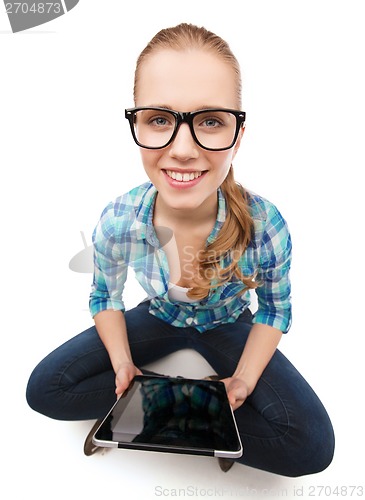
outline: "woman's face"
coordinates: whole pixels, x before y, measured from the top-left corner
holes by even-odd
[[[234,70],[217,56],[202,50],[181,51],[161,50],[148,57],[141,66],[136,91],[136,106],[150,106],[168,108],[178,111],[194,111],[206,108],[224,108],[237,109],[237,91]],[[141,149],[142,160],[146,173],[157,189],[159,202],[169,209],[186,212],[200,208],[215,210],[217,202],[217,190],[224,180],[239,146],[243,128],[236,143],[231,149],[223,151],[212,151],[204,150],[195,143],[187,123],[182,123],[176,137],[170,145],[162,149],[156,150]],[[194,179],[190,181],[176,180],[182,177],[178,174],[194,174]]]

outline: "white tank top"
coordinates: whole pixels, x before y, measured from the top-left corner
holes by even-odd
[[[192,299],[187,296],[187,293],[190,289],[171,283],[169,283],[169,287],[168,294],[170,300],[191,303],[196,301],[196,299]]]

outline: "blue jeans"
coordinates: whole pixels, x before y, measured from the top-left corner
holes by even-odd
[[[330,420],[324,407],[312,389],[295,368],[280,351],[276,351],[253,392],[235,414],[245,453],[237,462],[273,473],[294,477],[318,472],[326,468],[332,460],[334,449],[334,434]],[[106,350],[93,326],[65,343],[50,354],[34,369],[27,386],[27,402],[34,410],[52,418],[63,420],[95,419],[104,417],[115,401],[115,376]],[[192,327],[182,328],[173,327],[148,313],[149,302],[144,302],[125,313],[129,342],[134,362],[139,368],[180,349],[193,348],[202,355],[221,378],[231,376],[236,367],[252,325],[252,313],[247,309],[234,324],[222,325],[201,334]]]

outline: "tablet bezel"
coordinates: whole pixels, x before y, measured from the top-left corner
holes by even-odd
[[[170,377],[154,375],[138,375],[133,380],[128,390],[117,400],[96,430],[92,438],[93,444],[99,447],[106,448],[115,448],[141,450],[149,451],[196,455],[211,456],[226,458],[240,458],[243,453],[243,446],[239,434],[232,407],[229,403],[224,384],[223,382],[214,380],[181,378],[182,377]],[[124,410],[127,396],[138,387],[141,380],[162,378],[171,382],[178,381],[180,385],[182,381],[187,384],[193,385],[203,381],[217,387],[221,390],[223,389],[226,396],[225,403],[229,406],[230,424],[237,440],[237,450],[219,449],[200,447],[190,447],[186,445],[181,446],[151,443],[119,441],[109,439],[100,439],[97,435],[103,432],[103,427],[107,426],[110,433],[108,419],[120,404]]]

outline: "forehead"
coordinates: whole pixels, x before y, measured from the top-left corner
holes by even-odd
[[[148,56],[143,62],[140,68],[136,92],[136,106],[160,105],[167,106],[180,111],[190,111],[204,107],[216,107],[237,108],[237,85],[235,73],[231,65],[216,54],[202,50],[195,49],[182,51],[168,50],[161,50]]]

